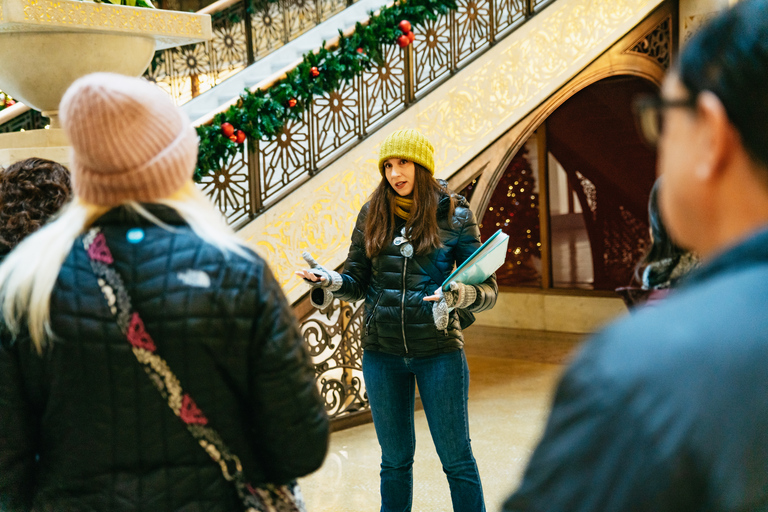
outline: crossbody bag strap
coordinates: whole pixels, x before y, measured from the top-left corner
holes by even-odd
[[[240,459],[230,450],[217,431],[210,426],[208,419],[189,394],[184,391],[179,380],[165,361],[156,352],[157,348],[155,342],[146,330],[139,313],[133,310],[130,297],[120,275],[112,265],[114,260],[107,244],[105,235],[97,227],[91,229],[83,238],[83,244],[90,260],[91,266],[111,312],[115,317],[118,326],[130,345],[137,360],[148,375],[150,380],[171,409],[202,448],[219,467],[225,479],[233,484],[247,512],[262,512],[276,509],[274,505],[280,501],[280,508],[288,512],[300,512],[300,507],[285,508],[285,503],[292,504],[294,500],[287,486],[276,486],[269,484],[263,487],[254,487],[246,481]]]

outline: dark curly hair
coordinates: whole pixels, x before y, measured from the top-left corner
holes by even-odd
[[[69,200],[71,193],[71,185],[70,174],[67,168],[56,162],[39,158],[30,158],[15,163],[0,172],[0,248],[3,252],[11,250],[27,236],[38,229]]]

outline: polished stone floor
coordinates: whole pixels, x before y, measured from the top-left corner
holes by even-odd
[[[481,327],[472,327],[464,334],[467,339],[466,350],[471,375],[469,407],[470,432],[474,451],[483,483],[487,509],[496,512],[518,482],[527,460],[543,428],[555,384],[566,363],[582,339],[582,335]],[[329,453],[321,469],[300,481],[306,499],[309,512],[374,512],[379,510],[378,477],[380,454],[372,423],[333,433]],[[451,512],[448,486],[432,443],[423,411],[416,411],[416,454],[414,468],[414,512]]]

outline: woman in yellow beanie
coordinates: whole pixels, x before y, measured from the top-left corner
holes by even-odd
[[[454,512],[485,511],[481,482],[470,444],[467,409],[469,373],[463,349],[462,331],[473,319],[471,312],[491,308],[496,302],[497,288],[495,276],[476,286],[452,282],[450,291],[442,293],[439,288],[456,264],[460,264],[481,245],[480,234],[475,218],[465,199],[450,192],[445,183],[434,178],[434,147],[418,130],[400,130],[391,134],[381,145],[379,163],[382,180],[360,212],[352,236],[348,258],[341,274],[320,266],[305,252],[305,257],[312,268],[296,273],[315,287],[311,293],[314,306],[325,307],[336,297],[351,302],[365,298],[363,373],[378,440],[382,450],[381,475],[381,512],[410,511],[412,503],[412,467],[415,448],[414,421],[414,403],[416,382],[437,451],[448,479]]]

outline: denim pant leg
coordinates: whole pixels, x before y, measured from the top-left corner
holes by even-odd
[[[454,512],[485,512],[483,492],[479,473],[470,443],[467,406],[469,383],[469,371],[463,349],[453,352],[432,357],[411,360],[411,368],[415,371],[420,395],[434,444],[449,482]]]
[[[380,472],[381,512],[410,512],[412,507],[412,470],[415,448],[414,414],[415,382],[414,375],[407,367],[402,357],[365,350],[363,357],[363,374],[377,437],[382,453],[381,471]]]

